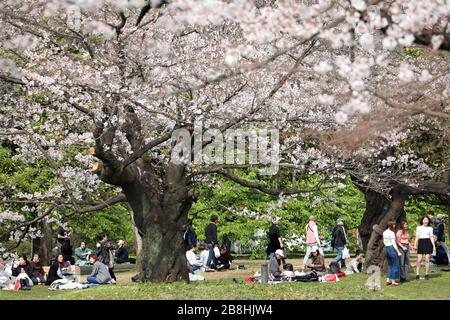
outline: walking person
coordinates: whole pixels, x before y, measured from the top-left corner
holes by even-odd
[[[283,250],[284,245],[279,231],[278,224],[280,219],[278,218],[273,218],[272,220],[272,224],[270,228],[268,233],[269,241],[266,251],[269,257],[269,261],[274,255],[276,250],[280,249]]]
[[[405,220],[400,223],[400,228],[396,234],[396,240],[398,248],[402,255],[400,257],[400,282],[404,282],[408,280],[408,276],[410,264],[410,250],[416,250],[410,241],[410,237],[408,231],[408,224]]]
[[[417,249],[416,277],[416,281],[420,279],[420,270],[423,257],[425,254],[425,280],[429,280],[430,260],[431,254],[436,250],[433,233],[433,229],[430,225],[431,220],[427,216],[422,218],[420,222],[420,226],[417,227],[416,232],[415,246]]]
[[[114,249],[110,241],[108,241],[108,238],[106,233],[103,232],[98,235],[99,245],[97,249],[97,253],[96,253],[98,261],[103,263],[107,266],[112,279],[112,282],[115,283],[116,279],[115,275],[113,271],[114,265]]]
[[[210,219],[210,223],[205,227],[205,241],[207,245],[209,250],[209,254],[207,262],[207,268],[211,268],[211,265],[215,262],[214,253],[214,248],[215,244],[218,244],[217,231],[217,226],[218,216],[216,215],[212,215]]]
[[[341,268],[342,269],[346,268],[345,258],[344,260],[343,256],[343,253],[344,249],[347,245],[348,242],[344,226],[344,222],[343,219],[339,218],[336,221],[336,225],[333,230],[332,233],[332,237],[331,246],[336,249],[337,249],[338,253],[338,255],[330,262],[334,262],[338,263],[340,260]]]
[[[320,242],[318,230],[316,223],[316,219],[314,216],[310,216],[308,224],[306,226],[306,240],[307,248],[303,261],[303,270],[306,270],[308,260],[311,254],[311,253],[315,247],[319,247],[320,249]]]
[[[400,279],[400,261],[399,257],[403,254],[399,250],[397,244],[395,231],[396,225],[396,221],[388,221],[388,227],[383,233],[383,242],[385,246],[386,250],[386,255],[388,263],[388,267],[387,280],[386,285],[398,286],[400,284],[395,280]]]

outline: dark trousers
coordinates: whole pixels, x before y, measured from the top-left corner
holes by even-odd
[[[399,250],[402,254],[400,257],[400,279],[405,280],[407,280],[408,274],[409,273],[410,259],[409,248],[406,244],[406,250],[402,249],[399,245]]]
[[[111,278],[115,280],[116,282],[116,277],[113,271],[113,268],[109,268],[108,267]]]

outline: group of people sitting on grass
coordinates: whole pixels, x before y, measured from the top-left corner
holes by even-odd
[[[223,245],[215,244],[214,249],[214,254],[211,260],[210,264],[208,264],[209,252],[208,248],[206,244],[199,245],[200,253],[198,257],[195,253],[196,248],[192,243],[187,246],[186,256],[188,267],[189,273],[194,273],[198,270],[205,271],[221,271],[229,269],[233,260],[233,258],[229,252],[228,248]]]
[[[48,273],[46,274],[40,260],[40,255],[36,252],[30,263],[25,255],[19,256],[17,260],[7,262],[0,258],[0,289],[7,290],[30,290],[32,286],[40,284],[51,285],[56,282],[67,281],[76,281],[74,265],[81,266],[92,266],[92,272],[87,278],[87,284],[101,284],[116,283],[116,278],[113,271],[114,263],[130,263],[136,261],[129,258],[122,239],[117,242],[117,251],[115,251],[113,246],[109,240],[107,234],[103,232],[98,235],[98,241],[95,251],[86,247],[86,243],[83,240],[75,251],[75,260],[71,255],[70,236],[71,232],[66,221],[58,232],[58,246],[54,248]]]
[[[332,261],[327,269],[324,258],[318,247],[314,247],[311,252],[305,266],[302,270],[294,272],[293,265],[286,262],[286,257],[284,252],[281,248],[276,250],[273,256],[270,257],[268,270],[269,274],[269,280],[274,281],[289,281],[293,280],[302,281],[318,281],[320,277],[330,274],[337,274],[340,276],[348,275],[356,273],[360,273],[363,269],[364,263],[364,254],[359,250],[357,250],[354,258],[344,272],[342,271],[337,262]]]

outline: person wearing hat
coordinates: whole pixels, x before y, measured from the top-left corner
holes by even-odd
[[[268,235],[269,239],[268,248],[267,246],[266,252],[269,256],[269,261],[274,255],[276,250],[281,249],[283,249],[284,245],[283,244],[283,239],[282,239],[279,231],[278,224],[280,219],[276,217],[272,219],[272,224],[269,230]]]
[[[325,263],[324,258],[321,254],[318,246],[314,246],[312,249],[311,256],[310,254],[311,263],[308,264],[307,267],[317,272],[322,272],[326,271]]]
[[[274,254],[274,255],[270,260],[269,271],[269,275],[273,281],[280,278],[282,274],[280,267],[282,261],[285,257],[283,250],[279,249],[277,249]]]
[[[339,218],[336,221],[336,225],[333,230],[332,233],[332,237],[331,246],[338,251],[338,255],[330,262],[337,262],[337,264],[340,260],[342,270],[343,269],[346,268],[345,259],[343,259],[343,251],[347,244],[348,243],[344,226],[344,222],[343,219]]]
[[[303,270],[305,270],[307,265],[308,260],[314,247],[319,247],[320,249],[320,242],[318,230],[315,220],[316,220],[314,216],[310,216],[308,224],[306,226],[306,240],[307,248],[303,261]]]
[[[440,251],[442,251],[446,253],[449,261],[450,261],[450,254],[447,246],[445,242],[445,230],[443,222],[444,215],[442,214],[438,214],[435,219],[434,222],[433,233],[436,238],[436,250],[440,249]]]

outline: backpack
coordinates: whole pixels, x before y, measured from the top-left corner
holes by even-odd
[[[336,274],[341,272],[341,270],[339,266],[338,262],[331,262],[329,266],[329,274]]]

